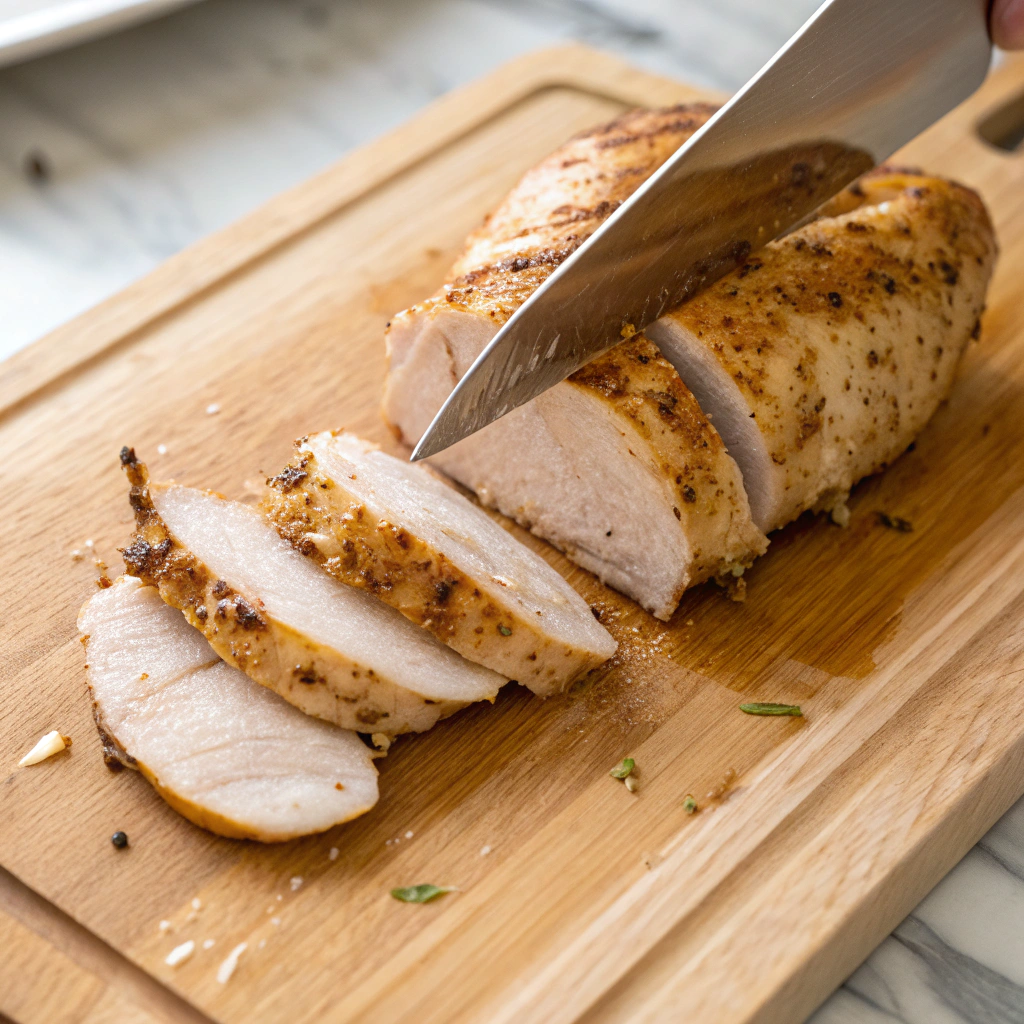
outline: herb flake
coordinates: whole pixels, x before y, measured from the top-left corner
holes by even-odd
[[[880,524],[885,527],[899,532],[908,533],[913,531],[913,526],[911,522],[903,518],[892,516],[879,510],[876,514]]]
[[[454,887],[437,886],[432,884],[420,884],[412,886],[395,888],[391,890],[391,896],[397,900],[408,903],[426,903],[438,898],[450,892],[456,891]]]
[[[739,707],[741,711],[747,714],[758,716],[783,716],[802,717],[802,709],[797,705],[792,705],[777,703],[764,703],[757,702],[741,704]]]
[[[684,812],[690,815],[694,814],[698,809],[698,805],[695,799],[692,795],[688,794],[685,798],[683,804],[683,808]]]
[[[612,777],[618,779],[623,780],[627,778],[635,768],[635,762],[633,758],[625,758],[609,772]]]
[[[499,632],[504,636],[509,636],[512,634],[512,630],[508,627],[501,623],[498,627]]]

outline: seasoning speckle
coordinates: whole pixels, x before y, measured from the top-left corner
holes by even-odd
[[[885,527],[899,532],[908,533],[913,531],[913,525],[907,520],[903,518],[891,516],[879,510],[876,514],[880,524]]]

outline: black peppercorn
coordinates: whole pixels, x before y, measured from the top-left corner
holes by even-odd
[[[123,831],[118,830],[111,837],[111,841],[115,848],[122,849],[128,846],[128,835]]]

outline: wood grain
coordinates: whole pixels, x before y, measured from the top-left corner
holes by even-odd
[[[899,156],[980,188],[994,217],[1003,250],[980,343],[971,350],[953,396],[908,455],[855,491],[849,531],[807,516],[781,533],[749,576],[748,602],[735,606],[710,586],[689,593],[670,624],[660,624],[510,524],[604,613],[623,648],[615,663],[565,698],[541,702],[517,687],[395,747],[382,766],[382,802],[370,816],[322,836],[273,848],[216,839],[180,820],[134,773],[108,774],[93,731],[73,618],[101,568],[68,555],[88,538],[115,573],[131,517],[115,453],[131,442],[155,473],[250,499],[287,457],[291,437],[340,425],[389,444],[376,409],[384,370],[381,332],[389,314],[433,290],[464,236],[528,166],[576,131],[638,103],[662,104],[699,95],[581,47],[533,55],[444,100],[403,128],[201,245],[9,362],[0,381],[0,608],[3,686],[0,863],[66,922],[47,933],[0,905],[0,938],[17,944],[20,958],[0,978],[0,1012],[25,1020],[188,1019],[139,995],[146,974],[217,1021],[617,1022],[680,1020],[724,1024],[802,1020],[1024,790],[1024,357],[1024,158],[993,149],[976,137],[975,124],[1024,88],[1024,60],[1008,61],[978,95]],[[21,751],[54,726],[76,739],[70,752],[30,769],[13,768]],[[806,719],[760,720],[738,713],[740,696],[802,703]],[[397,904],[391,886],[430,881],[462,890],[425,907]],[[121,967],[104,971],[63,941],[71,920]],[[606,773],[624,754],[636,757],[640,790],[634,797]],[[216,965],[240,941],[249,945],[228,985],[215,981]],[[185,937],[201,947],[176,970],[163,957]],[[910,535],[879,527],[879,509],[911,520]],[[132,843],[119,853],[108,839],[120,827]],[[688,792],[703,806],[691,817],[682,808]],[[71,1001],[93,1016],[60,1012]]]

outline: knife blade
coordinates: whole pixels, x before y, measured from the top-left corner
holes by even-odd
[[[762,69],[585,241],[505,323],[453,390],[414,449],[412,461],[438,453],[537,396],[739,265],[748,254],[796,227],[847,184],[882,161],[971,94],[985,78],[991,59],[986,0],[828,0]]]

